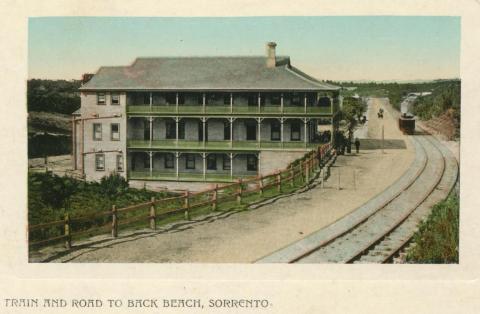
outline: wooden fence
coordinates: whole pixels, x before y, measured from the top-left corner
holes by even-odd
[[[331,145],[327,144],[319,147],[315,150],[309,152],[303,157],[291,163],[286,169],[263,176],[255,177],[220,186],[216,185],[213,188],[198,192],[185,191],[183,195],[158,199],[153,198],[148,202],[121,208],[112,205],[111,210],[99,212],[92,215],[76,217],[71,217],[67,214],[63,220],[54,221],[46,223],[29,226],[29,237],[34,234],[42,240],[29,241],[29,247],[38,247],[57,242],[64,241],[66,249],[71,248],[73,238],[111,232],[112,237],[117,237],[120,228],[129,225],[143,226],[148,225],[151,229],[155,230],[160,219],[170,217],[189,220],[195,210],[204,209],[215,211],[223,208],[235,207],[242,204],[247,204],[274,196],[284,192],[292,191],[306,185],[311,181],[318,170],[322,169],[331,156]]]

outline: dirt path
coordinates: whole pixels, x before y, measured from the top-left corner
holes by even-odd
[[[136,236],[122,237],[114,241],[108,240],[91,245],[54,260],[54,262],[68,261],[73,262],[252,262],[278,249],[298,240],[344,216],[383,190],[397,179],[406,171],[413,160],[414,155],[412,145],[397,129],[397,122],[387,110],[382,121],[375,115],[380,107],[386,109],[382,100],[375,99],[370,101],[368,132],[369,139],[362,140],[360,153],[339,157],[324,188],[319,186],[307,192],[283,199],[271,204],[254,210],[222,215],[198,221],[172,231],[144,234],[140,233]],[[382,124],[384,125],[385,143],[384,154],[380,149]],[[354,189],[353,178],[354,168],[356,172],[356,189]],[[340,171],[340,191],[338,188],[338,175]]]

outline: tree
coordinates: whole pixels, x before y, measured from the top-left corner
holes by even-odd
[[[366,110],[366,105],[364,101],[360,98],[346,97],[343,101],[342,107],[340,113],[340,120],[345,121],[347,127],[348,133],[348,140],[352,141],[354,131],[363,115]]]

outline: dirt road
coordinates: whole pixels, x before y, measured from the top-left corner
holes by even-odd
[[[220,215],[190,223],[167,232],[160,230],[156,232],[141,233],[113,240],[100,241],[53,260],[53,262],[211,262],[247,263],[252,262],[313,232],[328,225],[347,214],[382,191],[396,180],[406,171],[413,160],[414,154],[412,144],[398,130],[396,121],[387,110],[383,120],[377,118],[376,113],[380,107],[386,108],[383,99],[372,99],[370,103],[368,130],[368,139],[363,139],[359,153],[339,157],[323,190],[320,186],[301,194],[279,200],[274,203],[254,210]],[[380,150],[382,125],[384,125],[385,145],[384,153]],[[356,173],[356,183],[354,188],[353,177],[354,169]],[[338,176],[340,172],[340,189],[338,189]]]

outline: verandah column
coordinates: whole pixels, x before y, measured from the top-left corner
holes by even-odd
[[[178,138],[179,128],[179,120],[180,120],[178,116],[174,118],[176,123],[175,139],[175,145],[178,146],[178,142],[179,136]]]
[[[206,117],[202,117],[201,119],[202,123],[202,131],[203,129],[202,136],[202,140],[203,146],[205,149],[206,143],[206,123],[207,119]]]
[[[149,103],[150,111],[152,111],[152,107],[153,101],[152,92],[150,92],[149,95]]]
[[[261,123],[263,119],[264,118],[256,118],[256,119],[258,123],[258,139],[257,137],[258,142],[258,146],[260,149],[261,145]]]
[[[233,93],[230,93],[230,113],[233,113]]]
[[[307,127],[308,121],[309,119],[307,118],[302,119],[304,120],[304,144],[306,148],[307,146]]]
[[[179,179],[179,152],[175,152],[176,161],[175,162],[176,178],[177,182]]]
[[[285,94],[281,93],[280,104],[280,110],[282,114],[284,111],[284,95]]]
[[[178,113],[179,109],[179,95],[177,91],[176,96],[176,104],[175,102],[176,109],[176,113]]]
[[[149,119],[149,145],[150,149],[152,147],[153,131],[153,117],[151,116],[147,119]]]
[[[153,152],[151,151],[148,152],[149,156],[149,169],[150,177],[152,177],[153,171]]]
[[[205,182],[206,178],[206,153],[204,153],[206,152],[202,153],[203,163],[203,179]]]
[[[206,111],[206,106],[205,108],[206,104],[206,95],[207,94],[203,93],[202,98],[202,109],[204,114]]]
[[[307,113],[307,93],[305,93],[304,98],[304,112]]]
[[[230,179],[233,180],[233,153],[229,153],[230,163]]]
[[[281,146],[283,149],[284,145],[284,118],[280,118],[281,126]]]
[[[230,148],[234,147],[233,146],[233,123],[235,119],[233,118],[228,118],[228,119],[230,123]]]
[[[261,93],[258,93],[258,97],[257,101],[258,105],[258,111],[260,114],[261,108]]]

